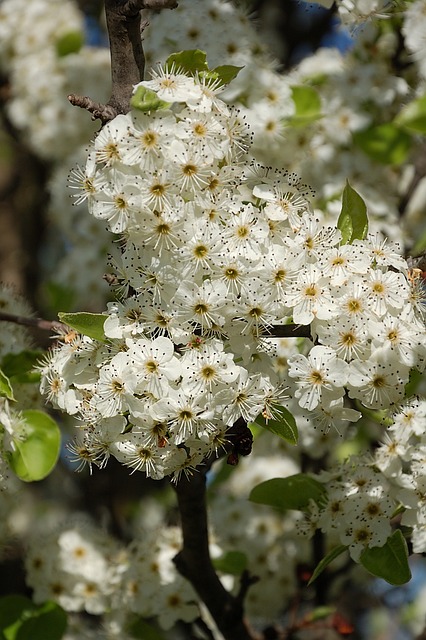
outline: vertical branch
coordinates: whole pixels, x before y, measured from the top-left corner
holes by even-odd
[[[111,62],[112,92],[108,104],[119,113],[128,113],[130,100],[132,94],[133,86],[143,80],[145,63],[141,34],[141,22],[140,7],[133,7],[129,9],[127,0],[105,0],[106,18],[110,44]]]
[[[248,627],[243,618],[243,611],[242,598],[231,595],[223,586],[216,573],[211,560],[209,551],[206,500],[205,473],[198,471],[189,478],[183,476],[176,485],[176,489],[183,536],[183,548],[174,559],[175,564],[180,573],[189,580],[199,596],[209,610],[217,626],[226,640],[254,640],[258,638]]]
[[[145,60],[142,43],[141,30],[146,27],[147,23],[142,24],[140,10],[145,9],[154,9],[175,8],[177,4],[176,0],[105,0],[105,8],[111,55],[111,66],[112,92],[108,102],[104,105],[96,102],[89,97],[70,94],[67,99],[74,105],[88,110],[92,115],[93,119],[100,119],[105,124],[120,114],[126,114],[130,109],[130,100],[134,86],[144,79]]]

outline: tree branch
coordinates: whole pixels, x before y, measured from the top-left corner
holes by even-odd
[[[0,312],[0,321],[12,322],[12,323],[35,328],[52,332],[57,331],[63,333],[68,331],[69,329],[66,325],[58,321],[50,321],[38,318],[21,316],[13,314],[9,314],[4,312]]]
[[[144,79],[145,59],[142,44],[141,32],[147,26],[147,22],[142,23],[140,11],[144,9],[152,9],[175,8],[177,4],[176,0],[105,0],[105,8],[107,25],[110,44],[111,60],[112,93],[108,101],[105,105],[96,102],[88,97],[71,94],[67,97],[72,104],[88,110],[92,115],[93,119],[100,119],[103,125],[110,121],[119,114],[126,114],[130,109],[130,101],[134,86]]]
[[[243,609],[241,596],[236,598],[225,590],[216,573],[211,560],[209,551],[206,500],[206,488],[205,471],[201,468],[189,478],[182,476],[175,487],[177,496],[183,535],[183,549],[173,558],[179,573],[189,580],[199,596],[209,610],[218,628],[226,640],[258,640],[259,636],[249,629],[243,617]]]

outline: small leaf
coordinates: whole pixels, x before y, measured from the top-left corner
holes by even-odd
[[[53,602],[47,602],[38,606],[26,597],[18,595],[10,595],[0,598],[0,638],[3,640],[47,640],[60,640],[64,635],[67,625],[67,616],[64,610],[57,604]]]
[[[426,133],[426,95],[418,98],[409,103],[404,107],[402,109],[395,119],[394,123],[416,133]]]
[[[331,562],[345,551],[346,551],[348,547],[344,545],[340,545],[331,550],[317,565],[308,583],[308,586],[318,577]]]
[[[285,478],[276,478],[265,481],[253,488],[249,496],[249,500],[256,503],[272,506],[281,510],[304,510],[308,508],[311,499],[319,503],[326,493],[324,486],[316,480],[305,474],[301,473]]]
[[[58,315],[60,321],[79,332],[91,338],[102,342],[105,341],[104,325],[107,315],[105,314],[97,314],[84,312],[72,313],[66,313],[60,312]]]
[[[171,71],[173,70],[185,73],[189,75],[194,76],[196,72],[209,71],[206,54],[204,51],[197,49],[193,50],[186,50],[171,54],[167,59],[165,63],[165,69]]]
[[[159,99],[156,93],[150,89],[141,85],[137,86],[135,93],[132,96],[130,102],[131,107],[143,112],[150,112],[159,110],[169,108],[171,104]]]
[[[235,78],[243,67],[241,67],[230,65],[223,65],[216,67],[213,70],[200,74],[204,77],[210,78],[215,81],[216,86],[220,86],[227,85]]]
[[[5,355],[1,363],[1,368],[4,373],[15,382],[22,383],[29,383],[39,381],[40,375],[33,370],[37,365],[43,355],[43,351],[24,350],[18,353],[10,353]]]
[[[18,477],[25,482],[37,481],[46,477],[52,470],[56,464],[59,455],[61,438],[59,428],[54,420],[44,412],[36,410],[27,410],[22,412],[22,416],[26,423],[26,434],[24,439],[17,438],[13,441],[15,449],[7,455],[11,467]]]
[[[79,52],[82,47],[84,43],[84,34],[80,31],[70,31],[59,38],[56,42],[56,52],[59,57],[64,57],[70,54]]]
[[[342,208],[337,223],[337,228],[342,232],[342,244],[352,243],[356,239],[364,239],[368,231],[368,224],[367,209],[364,201],[360,195],[355,191],[347,181],[343,192],[342,203]]]
[[[0,396],[6,398],[11,401],[15,401],[12,387],[9,379],[0,368]]]
[[[321,100],[319,94],[313,87],[295,85],[291,87],[292,93],[292,97],[295,107],[295,114],[289,119],[289,124],[293,126],[299,126],[308,124],[322,117],[321,108]]]
[[[279,407],[279,412],[280,416],[277,420],[273,419],[266,420],[261,414],[256,418],[255,423],[280,437],[290,444],[292,445],[296,445],[298,441],[298,432],[295,420],[292,414],[284,407]]]
[[[408,561],[408,551],[406,542],[400,530],[396,530],[388,539],[382,547],[367,548],[360,556],[360,563],[365,569],[377,577],[381,578],[393,585],[401,585],[407,583],[411,578],[411,573]]]
[[[407,158],[412,144],[412,140],[411,136],[393,123],[388,123],[371,127],[364,130],[353,133],[353,139],[356,145],[362,149],[370,158],[382,164],[398,165],[404,162]]]
[[[213,565],[215,569],[223,573],[234,575],[239,575],[246,569],[247,565],[247,557],[245,553],[237,551],[230,551],[218,558],[213,559]]]

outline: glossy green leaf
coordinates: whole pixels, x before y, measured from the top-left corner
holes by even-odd
[[[398,165],[404,162],[407,158],[411,148],[412,142],[411,136],[401,128],[392,123],[388,123],[371,127],[365,130],[354,132],[353,137],[355,144],[359,147],[372,159],[382,164]]]
[[[339,545],[330,551],[317,565],[307,585],[309,585],[316,580],[316,579],[333,560],[346,551],[348,547],[344,545]]]
[[[215,86],[221,86],[229,84],[238,74],[243,67],[240,67],[232,65],[222,65],[202,74],[202,76],[209,78],[215,81]]]
[[[267,422],[261,414],[256,418],[255,423],[257,424],[285,440],[287,442],[292,445],[296,445],[298,441],[298,432],[295,420],[292,414],[284,407],[279,407],[279,411],[280,415],[278,419],[269,419]]]
[[[84,34],[80,31],[71,31],[61,36],[56,42],[56,52],[59,57],[63,57],[73,53],[77,53],[82,47],[84,43]]]
[[[15,400],[11,383],[8,377],[4,372],[4,371],[0,369],[0,396],[6,398],[11,401],[15,401]]]
[[[203,50],[195,49],[193,50],[186,50],[171,54],[167,59],[165,63],[165,69],[179,71],[193,76],[198,72],[209,71],[206,54]]]
[[[43,356],[43,351],[28,350],[24,350],[18,353],[10,353],[5,355],[1,362],[1,369],[12,381],[20,383],[35,382],[40,379],[40,374],[34,371],[35,368]]]
[[[401,585],[407,583],[411,578],[411,573],[408,561],[408,551],[406,542],[400,530],[396,530],[382,547],[367,548],[361,555],[360,562],[363,567],[372,574],[394,585]]]
[[[418,98],[409,103],[404,107],[402,109],[394,121],[396,124],[416,133],[426,133],[426,95]]]
[[[289,120],[289,124],[293,126],[299,126],[308,124],[322,117],[321,108],[321,101],[320,96],[314,88],[308,86],[298,85],[291,86],[292,97],[295,107],[295,115]]]
[[[160,100],[155,92],[150,89],[143,86],[139,85],[131,98],[130,103],[131,107],[143,112],[151,112],[170,107],[170,103]]]
[[[84,312],[70,313],[64,313],[60,312],[58,315],[60,321],[65,324],[74,329],[80,333],[99,341],[105,341],[104,324],[107,317],[105,314],[97,314]]]
[[[0,598],[0,640],[60,640],[64,635],[67,625],[67,616],[65,612],[58,604],[51,602],[47,602],[41,605],[35,605],[32,601],[25,597],[20,595],[9,595]]]
[[[367,209],[364,201],[360,195],[355,191],[347,180],[342,199],[342,208],[337,223],[337,228],[341,231],[342,237],[342,244],[352,243],[356,238],[361,240],[366,237],[368,230],[368,224]]]
[[[245,553],[237,551],[230,551],[218,558],[213,559],[213,565],[215,569],[223,573],[234,575],[239,575],[246,569],[247,565],[247,557]]]
[[[301,473],[285,478],[277,478],[268,480],[259,484],[250,493],[249,500],[256,503],[268,505],[283,510],[304,510],[308,508],[311,499],[318,503],[326,495],[326,490],[323,485],[316,480],[305,474]]]
[[[22,412],[22,416],[26,423],[26,439],[14,439],[15,450],[8,454],[9,465],[21,480],[28,482],[41,480],[47,476],[55,466],[59,456],[61,438],[59,429],[55,421],[47,413],[36,410],[27,410]]]

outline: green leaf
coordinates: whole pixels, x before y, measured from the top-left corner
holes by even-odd
[[[278,420],[270,419],[266,421],[264,417],[260,415],[256,418],[255,423],[280,437],[290,444],[292,445],[296,445],[298,441],[298,432],[295,420],[292,414],[284,407],[279,407],[279,411],[280,415]]]
[[[129,633],[134,637],[141,640],[165,640],[163,633],[155,627],[149,624],[139,617],[138,619],[130,624],[128,628]]]
[[[25,439],[16,438],[14,442],[15,450],[8,454],[10,466],[20,479],[26,482],[37,481],[42,479],[50,473],[56,464],[59,455],[61,438],[59,428],[54,420],[44,412],[36,410],[27,410],[22,412],[22,416],[26,423],[26,432]]]
[[[411,148],[412,140],[411,136],[401,128],[392,123],[388,123],[372,127],[353,133],[353,139],[356,145],[360,148],[372,159],[382,164],[398,165],[404,162],[407,158]]]
[[[132,108],[145,112],[150,112],[169,108],[171,104],[159,99],[155,92],[141,85],[139,85],[131,98],[130,103]]]
[[[67,616],[65,612],[58,604],[51,602],[47,602],[38,606],[32,603],[32,601],[25,597],[20,595],[11,595],[0,598],[0,640],[52,640],[60,640],[64,635],[67,625]]]
[[[12,353],[6,354],[2,360],[1,366],[2,371],[14,382],[23,383],[29,383],[38,381],[41,375],[33,370],[35,368],[43,355],[43,351],[24,350],[16,354]]]
[[[304,126],[322,117],[321,108],[321,102],[320,95],[313,87],[295,85],[291,87],[292,93],[292,97],[295,107],[295,115],[289,120],[289,124],[293,126]]]
[[[416,133],[426,133],[426,95],[414,100],[402,108],[402,109],[395,119],[394,123]]]
[[[337,228],[342,232],[342,244],[352,243],[356,239],[364,239],[368,231],[368,224],[367,209],[364,201],[360,195],[355,191],[347,181],[343,192],[342,203],[342,208],[337,223]]]
[[[105,321],[107,318],[107,314],[97,314],[85,312],[67,313],[60,312],[58,315],[60,321],[79,332],[93,339],[103,342],[105,341],[104,326]]]
[[[396,530],[388,539],[382,547],[367,548],[360,556],[360,562],[363,567],[375,576],[383,579],[389,583],[395,585],[401,585],[407,583],[411,578],[411,573],[408,561],[408,551],[406,542],[400,530]]]
[[[248,500],[257,503],[272,506],[281,510],[304,510],[308,508],[310,500],[314,500],[317,504],[325,496],[326,490],[323,485],[316,480],[305,474],[301,473],[285,478],[279,478],[271,479],[261,483],[252,489]]]
[[[56,52],[59,57],[63,57],[73,53],[77,53],[82,47],[84,43],[84,34],[80,31],[70,31],[59,38],[56,42]]]
[[[223,573],[234,575],[239,575],[246,569],[247,565],[247,557],[245,553],[237,551],[229,551],[220,557],[213,559],[213,565],[215,569]]]
[[[340,545],[331,550],[318,564],[315,569],[308,583],[308,587],[317,578],[332,561],[349,548],[344,545]]]
[[[186,50],[171,54],[167,59],[165,63],[165,68],[170,71],[173,70],[185,73],[192,76],[203,71],[207,72],[209,71],[206,54],[203,50],[195,49],[193,50]]]
[[[4,371],[0,369],[0,397],[6,397],[9,401],[15,401],[12,386],[8,377],[4,372]]]
[[[224,65],[213,68],[215,69],[200,74],[204,77],[211,79],[215,81],[216,86],[221,86],[229,84],[238,74],[243,67],[240,67],[232,65]]]

